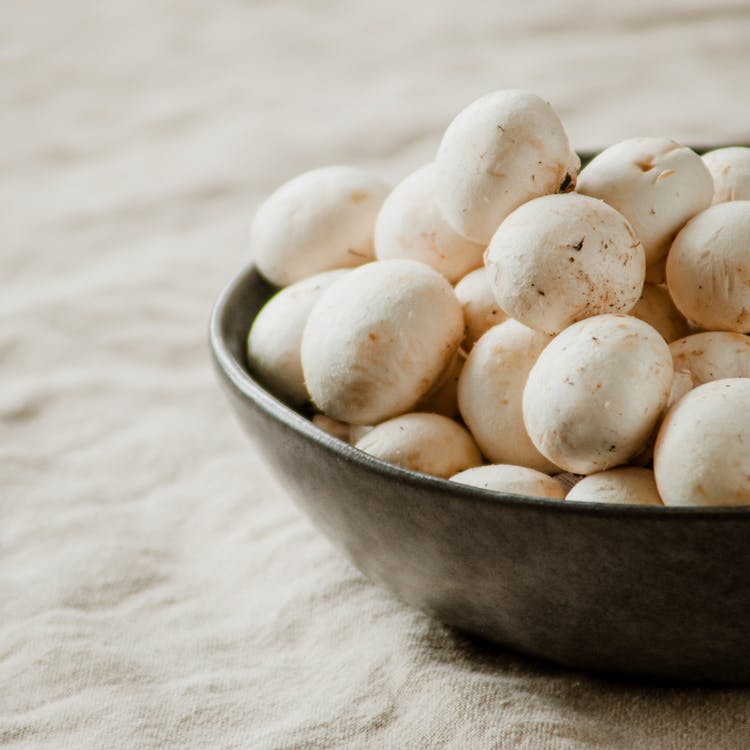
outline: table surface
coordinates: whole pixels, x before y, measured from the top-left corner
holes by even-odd
[[[695,144],[750,142],[750,7],[745,2],[589,3],[382,2],[287,2],[140,0],[124,3],[30,1],[4,5],[0,33],[0,202],[3,218],[0,318],[0,745],[23,748],[635,748],[741,748],[750,739],[750,690],[630,684],[570,671],[471,642],[371,585],[316,532],[267,473],[236,425],[216,386],[207,355],[206,327],[210,306],[223,285],[249,260],[247,231],[256,204],[280,182],[301,171],[333,162],[366,166],[393,182],[432,158],[443,129],[458,110],[482,92],[509,87],[532,89],[554,103],[578,149],[593,149],[633,135],[664,135]]]

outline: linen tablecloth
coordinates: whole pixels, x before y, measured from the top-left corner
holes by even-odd
[[[643,685],[581,674],[475,643],[401,603],[363,578],[302,516],[255,456],[218,392],[206,349],[209,308],[222,287],[249,259],[247,231],[256,204],[280,182],[301,171],[336,162],[371,167],[392,182],[432,158],[442,131],[456,112],[481,93],[504,87],[528,88],[554,103],[577,149],[593,149],[633,135],[665,135],[696,144],[750,141],[750,7],[744,2],[522,2],[276,2],[173,0],[118,2],[23,0],[0,8],[0,203],[2,207],[0,349],[0,745],[21,748],[680,748],[742,748],[750,745],[750,690]]]

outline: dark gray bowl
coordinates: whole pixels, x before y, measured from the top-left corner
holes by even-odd
[[[250,375],[245,362],[245,339],[252,320],[273,289],[249,266],[225,289],[215,307],[210,324],[210,342],[220,382],[239,420],[278,479],[313,522],[367,577],[448,624],[517,650],[566,665],[634,676],[695,682],[750,683],[750,509],[672,508],[569,503],[494,493],[405,470],[380,461],[328,435],[270,394]]]

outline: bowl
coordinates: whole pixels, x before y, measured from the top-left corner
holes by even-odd
[[[219,380],[238,419],[281,485],[314,523],[369,579],[446,623],[509,648],[568,666],[642,678],[687,682],[750,683],[750,508],[688,508],[571,503],[493,492],[432,477],[384,463],[327,434],[278,399],[253,378],[245,362],[245,341],[252,319],[274,291],[250,265],[230,283],[215,305],[210,324],[210,344]]]

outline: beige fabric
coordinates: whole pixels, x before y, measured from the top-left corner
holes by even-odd
[[[129,2],[27,0],[3,3],[0,30],[0,204],[2,208],[0,350],[0,745],[22,748],[701,748],[747,747],[750,691],[646,687],[574,673],[469,642],[369,584],[299,514],[253,454],[218,392],[207,357],[206,322],[213,299],[247,259],[246,233],[254,205],[281,180],[316,165],[345,162],[373,167],[392,181],[429,159],[451,115],[481,92],[509,86],[530,88],[553,101],[579,149],[638,134],[666,134],[691,142],[750,141],[750,10],[745,2],[602,3],[566,2],[287,2],[136,0]]]

